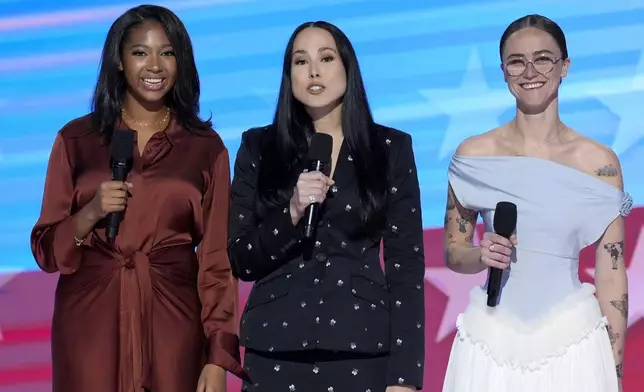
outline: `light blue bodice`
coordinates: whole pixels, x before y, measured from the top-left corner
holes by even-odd
[[[508,201],[517,205],[518,215],[516,233],[518,245],[513,253],[511,267],[504,271],[502,289],[498,307],[506,309],[524,322],[529,322],[545,314],[551,308],[581,287],[578,272],[580,250],[598,240],[612,221],[621,215],[628,215],[633,202],[628,194],[606,182],[576,169],[545,159],[529,157],[501,156],[470,157],[453,156],[448,171],[448,178],[457,199],[466,208],[479,211],[484,222],[486,231],[493,231],[494,208],[499,201]]]

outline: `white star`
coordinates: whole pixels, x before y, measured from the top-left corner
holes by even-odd
[[[425,269],[425,279],[447,295],[448,299],[435,340],[437,343],[441,341],[455,330],[455,325],[456,319],[459,314],[464,312],[470,300],[470,292],[476,285],[480,287],[484,285],[487,277],[487,270],[477,274],[460,274],[452,271],[445,267],[430,267]],[[478,245],[480,238],[477,230],[474,236],[474,246]]]
[[[627,271],[628,281],[629,301],[628,308],[629,312],[628,327],[633,325],[640,320],[644,318],[644,252],[644,226],[642,226]],[[591,268],[586,270],[593,278],[595,270]]]
[[[437,107],[439,111],[450,116],[449,124],[446,130],[439,154],[441,159],[454,152],[459,143],[468,137],[488,131],[499,126],[499,118],[502,113],[514,104],[514,97],[505,89],[492,89],[488,86],[483,72],[478,50],[474,49],[470,55],[466,72],[460,86],[456,89],[427,89],[419,90],[419,93]]]
[[[1,288],[15,277],[18,273],[16,272],[1,272],[0,270],[0,288]],[[2,342],[3,338],[1,327],[0,330],[0,342],[1,340]]]
[[[635,77],[624,86],[613,86],[604,90],[595,89],[591,92],[600,99],[602,103],[606,105],[611,112],[619,116],[620,120],[619,124],[612,147],[616,154],[620,155],[639,142],[644,136],[644,124],[641,120],[641,102],[644,102],[644,50],[643,50],[638,64]]]

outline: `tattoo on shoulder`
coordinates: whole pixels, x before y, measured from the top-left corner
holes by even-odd
[[[618,260],[623,259],[624,253],[624,240],[616,242],[604,244],[604,248],[609,254],[611,258],[612,262],[612,269],[617,271],[618,267]]]
[[[613,332],[612,328],[609,324],[607,327],[607,331],[609,336],[609,341],[610,339],[611,346],[614,346],[621,334]]]
[[[626,319],[628,319],[628,294],[623,294],[620,300],[618,300],[610,301],[610,304],[615,308],[620,311],[621,315]]]
[[[611,164],[610,164],[595,170],[595,172],[597,176],[614,177],[618,175],[618,170]]]
[[[616,368],[617,378],[621,379],[622,377],[623,379],[623,366],[621,362],[620,364],[616,365]]]

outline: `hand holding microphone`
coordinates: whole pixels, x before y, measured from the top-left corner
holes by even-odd
[[[317,171],[301,173],[299,177],[292,197],[290,203],[290,211],[295,225],[305,214],[307,207],[313,203],[317,203],[321,204],[325,201],[328,190],[335,182],[321,172]]]
[[[480,243],[481,253],[481,262],[487,266],[502,269],[506,269],[510,263],[510,256],[512,253],[512,247],[517,245],[516,235],[513,234],[509,239],[507,239],[497,234],[490,232],[485,232]]]
[[[310,142],[308,158],[308,171],[304,173],[300,174],[290,202],[290,211],[293,224],[297,224],[304,216],[306,220],[305,225],[305,237],[310,239],[314,238],[319,218],[319,206],[325,201],[328,190],[334,183],[328,176],[330,171],[333,142],[332,136],[321,133],[315,133]]]
[[[500,201],[496,206],[493,222],[493,227],[496,234],[486,233],[486,237],[481,242],[481,262],[489,266],[489,273],[487,285],[487,305],[494,308],[497,304],[501,289],[503,274],[503,270],[507,268],[510,264],[510,257],[512,253],[512,246],[516,245],[516,238],[513,234],[516,228],[517,222],[517,206],[513,203],[505,201]]]
[[[106,217],[109,213],[122,211],[126,208],[128,194],[132,188],[132,184],[130,183],[117,181],[107,181],[100,184],[95,196],[90,203],[92,214],[96,221]]]
[[[116,130],[112,136],[110,162],[112,177],[112,182],[124,184],[133,166],[133,151],[135,140],[133,131],[129,130]],[[126,185],[127,189],[122,189],[123,185],[110,184],[100,187],[102,188],[108,188],[106,193],[110,196],[101,201],[102,210],[109,209],[107,216],[107,225],[106,236],[109,241],[114,241],[118,233],[121,220],[122,220],[125,207],[124,198],[126,199],[130,186]]]

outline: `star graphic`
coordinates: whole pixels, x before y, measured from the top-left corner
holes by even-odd
[[[491,89],[486,82],[481,60],[477,49],[473,49],[470,55],[466,71],[460,86],[456,89],[420,89],[419,93],[437,107],[439,112],[447,114],[450,118],[439,153],[441,159],[454,152],[459,144],[468,137],[488,131],[499,126],[499,117],[503,112],[514,104],[514,97],[505,89]]]
[[[616,154],[620,155],[639,142],[644,136],[644,124],[641,120],[641,104],[644,100],[644,49],[640,57],[635,76],[629,84],[618,89],[614,86],[603,90],[593,90],[592,93],[613,113],[620,117],[620,121],[612,147]]]
[[[644,225],[640,231],[632,257],[627,271],[628,281],[629,301],[628,308],[629,312],[628,327],[629,327],[644,318],[644,285],[642,281],[644,274]],[[585,269],[592,276],[594,276],[595,269]]]
[[[17,275],[17,272],[1,272],[0,270],[0,289]],[[2,331],[0,325],[0,341],[4,340],[3,339]]]
[[[460,274],[452,271],[445,267],[429,267],[425,269],[425,280],[429,282],[447,295],[448,299],[435,340],[438,343],[453,332],[455,328],[455,322],[458,315],[464,312],[470,300],[470,290],[476,286],[481,287],[485,283],[487,276],[487,271],[476,274]],[[474,236],[474,245],[478,246],[480,239],[478,229]]]

